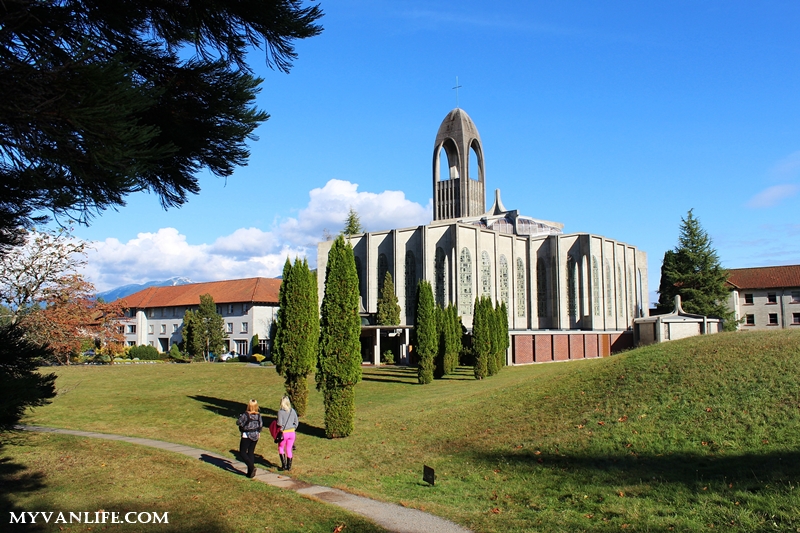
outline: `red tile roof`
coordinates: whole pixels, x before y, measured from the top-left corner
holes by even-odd
[[[800,287],[800,265],[790,265],[786,266],[758,267],[751,268],[728,269],[729,275],[728,282],[735,287],[741,289],[756,289],[779,288]]]
[[[162,287],[151,287],[123,298],[123,305],[129,308],[142,308],[199,305],[201,294],[210,294],[217,304],[238,303],[243,302],[250,303],[273,304],[277,305],[281,279],[260,278],[252,278]]]

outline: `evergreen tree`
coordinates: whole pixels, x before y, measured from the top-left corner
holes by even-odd
[[[488,316],[486,303],[491,304],[486,297],[476,297],[474,309],[473,320],[472,348],[474,356],[474,374],[477,380],[488,376],[488,366],[491,355],[491,328],[490,317]]]
[[[315,368],[318,348],[319,332],[319,309],[315,278],[309,269],[307,261],[296,259],[293,267],[287,257],[284,268],[279,297],[279,306],[273,351],[273,359],[276,371],[285,378],[285,389],[299,417],[306,413],[308,395],[307,376]]]
[[[400,308],[394,287],[393,280],[391,275],[387,270],[384,280],[380,295],[377,302],[377,325],[396,325],[400,324]]]
[[[434,378],[438,379],[447,374],[446,360],[447,356],[446,351],[448,346],[447,341],[449,330],[448,316],[446,310],[436,304],[435,311],[437,334],[437,348],[434,360]]]
[[[664,311],[671,311],[674,307],[674,296],[680,295],[683,309],[690,313],[722,318],[726,329],[735,329],[734,313],[728,309],[726,303],[729,296],[729,290],[726,285],[728,273],[720,264],[718,256],[706,231],[702,228],[698,219],[694,217],[693,210],[689,210],[686,218],[682,218],[678,245],[674,250],[666,252],[662,266],[658,308]]]
[[[499,363],[499,367],[507,366],[507,352],[510,346],[510,342],[508,320],[508,311],[505,302],[501,302],[498,313],[499,315],[499,323],[498,327],[500,331],[500,344]]]
[[[487,361],[487,374],[490,376],[497,374],[500,368],[498,361],[501,342],[500,336],[501,334],[499,326],[498,313],[498,307],[492,305],[491,301],[487,298],[484,304],[486,307],[485,311],[489,326],[489,336],[490,352]]]
[[[10,430],[17,425],[27,409],[49,403],[51,398],[55,397],[55,385],[56,375],[52,373],[45,374],[39,371],[40,362],[50,354],[48,350],[28,340],[24,330],[18,326],[10,324],[1,324],[0,332],[0,431]]]
[[[345,225],[342,231],[343,235],[349,237],[356,234],[360,234],[365,232],[363,225],[361,223],[360,218],[357,212],[350,206],[347,216],[345,220]]]
[[[445,367],[444,374],[452,374],[456,370],[459,363],[459,358],[462,348],[462,327],[461,320],[455,305],[451,303],[445,310],[446,335],[445,336],[445,356],[444,365]]]
[[[358,280],[352,248],[340,234],[334,241],[328,256],[325,280],[325,291],[321,308],[319,347],[316,378],[317,388],[322,391],[325,409],[325,431],[328,438],[345,437],[352,433],[354,427],[355,405],[355,385],[361,380],[360,319],[358,312]]]
[[[236,166],[245,165],[249,154],[246,144],[256,127],[269,116],[253,107],[261,80],[253,76],[245,60],[253,47],[266,51],[266,65],[287,72],[296,56],[293,41],[320,34],[322,28],[315,23],[323,14],[318,6],[303,7],[298,1],[252,2],[221,0],[210,2],[101,2],[85,0],[16,0],[3,3],[0,11],[0,126],[0,246],[18,242],[17,228],[26,227],[45,211],[86,222],[98,211],[125,204],[125,195],[144,190],[156,193],[164,207],[183,205],[188,195],[199,192],[198,175],[204,168],[222,177],[231,176]]]
[[[427,384],[433,382],[435,359],[438,349],[438,342],[439,338],[435,305],[431,286],[428,281],[423,280],[418,283],[417,290],[417,306],[415,327],[416,347],[418,358],[418,383]]]
[[[224,321],[222,316],[217,312],[214,300],[209,294],[200,295],[200,304],[198,310],[193,312],[188,309],[184,316],[183,332],[182,334],[187,351],[193,356],[202,356],[207,362],[211,353],[220,354],[225,346],[224,342],[227,336],[224,329]]]

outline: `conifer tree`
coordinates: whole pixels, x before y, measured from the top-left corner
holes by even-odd
[[[475,359],[474,368],[474,374],[477,380],[488,376],[488,365],[491,354],[491,328],[490,317],[488,316],[486,303],[488,302],[488,298],[484,297],[476,297],[473,318],[473,326],[472,347]]]
[[[306,413],[308,392],[307,377],[316,366],[319,335],[319,316],[318,301],[315,278],[309,269],[307,261],[296,259],[293,267],[287,257],[284,267],[279,297],[279,306],[273,351],[273,358],[276,370],[285,380],[285,389],[299,417]]]
[[[445,369],[444,374],[452,374],[456,369],[459,363],[459,358],[462,347],[462,327],[461,320],[455,305],[451,303],[445,310],[446,326],[447,330],[445,338],[446,347],[445,348],[445,359],[444,363]]]
[[[718,256],[706,231],[702,228],[698,219],[694,217],[693,210],[689,210],[686,218],[682,218],[678,246],[673,250],[666,253],[663,261],[658,309],[670,312],[674,306],[674,295],[680,295],[683,308],[686,312],[722,318],[727,329],[735,329],[734,314],[728,308],[726,303],[730,293],[726,285],[728,273],[721,265]]]
[[[434,375],[434,362],[438,349],[438,330],[435,305],[431,286],[428,281],[422,280],[417,287],[417,307],[415,327],[416,347],[418,358],[418,382],[423,385],[432,382]]]
[[[345,225],[342,231],[343,234],[347,237],[357,234],[364,233],[364,228],[360,220],[358,213],[350,206],[347,216],[345,220]]]
[[[487,298],[484,304],[486,307],[485,311],[489,324],[489,335],[490,353],[487,362],[487,374],[490,376],[494,375],[499,371],[500,367],[498,363],[498,353],[500,350],[500,336],[498,314],[498,307],[492,305],[491,301]]]
[[[400,308],[394,287],[393,280],[391,274],[387,271],[385,275],[382,289],[377,302],[377,325],[396,325],[400,324]]]
[[[508,321],[508,311],[505,302],[501,302],[498,311],[499,318],[498,319],[498,328],[500,332],[499,345],[500,350],[498,354],[499,359],[498,362],[498,368],[506,366],[507,362],[506,358],[510,343]]]
[[[447,339],[449,331],[448,315],[445,309],[436,304],[435,311],[437,334],[437,348],[434,360],[434,378],[439,379],[448,373],[445,364],[446,359]]]
[[[200,304],[197,311],[187,311],[184,316],[183,330],[182,334],[187,351],[193,356],[202,356],[205,361],[209,361],[209,355],[213,353],[219,354],[224,349],[226,336],[223,317],[216,310],[216,305],[212,296],[204,293],[200,298]]]
[[[316,376],[317,388],[322,391],[325,409],[325,431],[329,438],[345,437],[352,433],[354,427],[355,405],[355,385],[361,380],[360,319],[358,312],[358,280],[352,248],[340,234],[335,240],[328,255],[325,282],[325,291],[321,308],[319,351]]]

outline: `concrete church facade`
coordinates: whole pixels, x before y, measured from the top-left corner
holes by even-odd
[[[484,295],[507,305],[512,343],[508,363],[515,364],[602,356],[633,345],[632,320],[642,316],[647,296],[647,254],[631,245],[590,233],[563,234],[563,224],[529,217],[504,207],[498,190],[491,208],[485,208],[485,174],[483,150],[478,130],[468,114],[457,107],[446,116],[439,129],[434,145],[433,164],[434,221],[429,225],[352,235],[362,306],[367,313],[374,313],[386,271],[391,273],[401,309],[402,324],[413,324],[417,282],[424,280],[431,282],[436,302],[441,305],[456,304],[465,327],[471,328],[475,298]],[[331,242],[318,244],[318,270],[324,273]],[[319,276],[320,300],[324,291],[324,275]],[[470,162],[479,168],[469,169]]]

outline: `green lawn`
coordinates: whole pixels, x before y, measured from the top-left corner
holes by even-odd
[[[313,392],[298,438],[293,474],[300,479],[430,511],[478,531],[702,531],[722,528],[728,531],[800,531],[800,453],[800,331],[722,334],[667,343],[599,360],[505,368],[496,376],[480,381],[471,378],[471,369],[462,368],[457,375],[426,386],[416,385],[416,370],[391,367],[365,368],[364,380],[357,388],[356,430],[349,439],[324,439],[321,394]],[[234,364],[193,364],[58,368],[58,396],[50,406],[36,410],[25,422],[146,437],[183,443],[231,455],[239,440],[233,420],[250,397],[258,399],[265,415],[273,416],[282,392],[282,382],[272,369]],[[437,482],[433,488],[421,482],[422,464],[436,468]],[[269,462],[278,459],[273,445],[264,442],[257,451]]]

